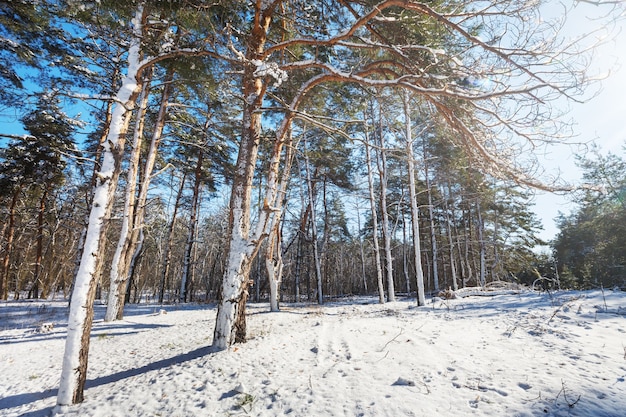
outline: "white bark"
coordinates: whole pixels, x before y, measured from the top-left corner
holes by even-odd
[[[142,19],[143,9],[140,4],[133,20],[134,31],[129,48],[127,73],[116,96],[109,133],[104,144],[103,160],[94,192],[94,197],[91,208],[84,247],[79,268],[76,276],[68,320],[68,327],[60,381],[55,412],[63,412],[66,406],[82,401],[87,368],[87,362],[89,347],[89,335],[93,318],[93,300],[95,289],[95,276],[97,257],[102,240],[101,231],[115,193],[114,184],[111,180],[116,168],[116,149],[121,143],[127,124],[127,114],[138,88],[137,78],[140,61],[140,44],[142,29]],[[122,149],[117,149],[119,155]]]
[[[412,232],[413,238],[415,267],[416,271],[417,291],[417,300],[418,306],[424,306],[425,302],[424,279],[421,258],[421,245],[419,231],[419,213],[417,203],[417,198],[415,178],[415,171],[413,151],[413,142],[411,128],[409,102],[409,94],[407,90],[404,93],[404,101],[405,125],[406,153],[408,168],[409,188],[411,207]]]

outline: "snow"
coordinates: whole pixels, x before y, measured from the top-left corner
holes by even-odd
[[[265,62],[258,60],[252,60],[251,63],[257,67],[253,75],[259,78],[270,76],[275,79],[274,87],[278,87],[284,82],[288,79],[288,75],[286,71],[282,70],[277,63],[273,62]]]
[[[97,305],[90,352],[90,365],[84,403],[66,408],[65,416],[223,416],[227,415],[358,416],[623,416],[626,405],[626,292],[599,291],[547,293],[543,292],[495,293],[465,292],[466,297],[450,300],[434,299],[417,309],[414,298],[381,305],[373,298],[353,297],[319,306],[312,304],[283,304],[281,313],[268,313],[266,304],[249,304],[248,313],[249,342],[218,352],[210,347],[216,309],[214,305],[128,305],[124,321],[103,323],[104,306]],[[58,384],[67,322],[67,302],[54,301],[38,302],[16,301],[0,303],[0,416],[46,416],[53,409]]]

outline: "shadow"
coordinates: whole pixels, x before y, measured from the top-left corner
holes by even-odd
[[[12,408],[21,406],[38,401],[51,397],[57,396],[58,389],[51,389],[38,392],[26,393],[0,398],[0,410]],[[32,411],[34,412],[42,412],[43,410]]]
[[[175,356],[150,363],[140,367],[119,372],[109,375],[100,377],[86,381],[85,389],[88,389],[120,381],[131,377],[136,376],[175,365],[178,365],[221,351],[213,346],[205,346],[180,355]],[[19,394],[0,398],[0,410],[18,407],[58,395],[58,389],[43,390],[45,391]],[[45,409],[32,411],[21,416],[37,417],[49,415],[52,408],[49,407]]]
[[[36,410],[25,413],[20,415],[19,417],[48,417],[52,414],[54,407],[50,406],[51,407],[47,407],[40,410]]]
[[[196,349],[187,353],[168,358],[147,364],[141,367],[119,372],[109,375],[86,381],[86,389],[121,381],[121,380],[153,371],[175,365],[177,365],[200,358],[209,354],[220,351],[212,346],[207,346]]]
[[[110,324],[101,322],[99,323],[94,323],[90,337],[92,339],[105,336],[110,337],[123,335],[136,334],[144,330],[172,327],[172,325],[156,324],[147,324],[128,322],[111,322]],[[0,337],[0,345],[7,345],[21,343],[62,339],[66,339],[66,331],[59,332],[60,329],[64,329],[67,325],[63,324],[56,328],[54,332],[48,333],[39,333],[33,330],[31,333],[18,337],[12,336],[4,336]]]
[[[220,401],[228,398],[232,398],[240,394],[237,390],[230,390],[230,391],[223,393],[222,394],[219,398],[218,400]]]

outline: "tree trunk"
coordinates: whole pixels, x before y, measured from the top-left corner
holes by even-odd
[[[432,271],[434,290],[437,294],[439,291],[438,256],[438,251],[435,226],[434,217],[434,210],[433,205],[431,185],[428,168],[429,165],[425,138],[422,143],[423,145],[424,169],[428,202],[430,233],[432,253]]]
[[[159,298],[159,302],[161,305],[164,301],[165,292],[171,261],[171,255],[174,230],[176,222],[178,210],[184,189],[184,185],[186,178],[186,174],[184,173],[178,190],[174,205],[171,222],[169,223],[165,239],[165,246],[163,256],[161,271]]]
[[[290,130],[288,142],[286,149],[285,162],[280,187],[280,195],[277,201],[268,239],[268,243],[265,258],[265,262],[268,275],[270,294],[270,311],[279,311],[280,286],[282,279],[283,263],[281,241],[280,224],[282,217],[282,210],[285,203],[288,183],[291,173],[291,167],[294,155]]]
[[[193,249],[196,236],[198,217],[197,215],[198,211],[200,191],[202,184],[202,168],[204,160],[204,150],[200,147],[198,150],[198,156],[194,178],[193,193],[191,205],[190,221],[187,239],[184,254],[184,258],[183,269],[181,278],[180,301],[183,302],[187,302],[189,296],[188,292],[190,287],[191,280],[192,258]]]
[[[246,55],[247,63],[244,68],[242,84],[244,101],[242,119],[242,133],[232,186],[230,204],[229,233],[229,243],[228,254],[216,320],[213,345],[219,349],[224,349],[234,343],[245,341],[246,335],[245,307],[248,296],[249,276],[250,268],[263,240],[267,237],[272,216],[276,211],[274,206],[278,192],[278,175],[281,153],[287,131],[290,127],[294,115],[286,115],[277,134],[271,157],[265,196],[254,234],[250,235],[250,218],[251,190],[253,182],[261,131],[261,110],[265,93],[267,87],[262,78],[257,75],[255,62],[261,62],[267,34],[276,2],[269,4],[256,1],[253,22]]]
[[[407,249],[408,244],[407,235],[406,220],[403,212],[402,217],[403,243],[403,251],[402,249],[403,257],[403,270],[405,281],[407,295],[410,295],[411,291],[409,269]]]
[[[417,287],[417,302],[418,306],[425,306],[424,278],[421,257],[421,247],[419,227],[419,212],[417,204],[417,197],[415,177],[415,170],[413,152],[413,142],[411,129],[409,101],[409,93],[404,91],[405,134],[406,144],[406,153],[408,170],[411,213],[414,253]]]
[[[48,193],[47,187],[45,187],[40,200],[38,215],[37,237],[36,256],[33,275],[34,279],[32,290],[32,298],[37,299],[39,298],[39,292],[40,288],[42,267],[43,249],[44,220],[45,208],[45,203]]]
[[[389,229],[389,217],[387,207],[387,182],[388,176],[386,158],[385,142],[383,137],[382,118],[382,110],[379,106],[379,149],[377,161],[380,183],[380,197],[381,219],[381,225],[384,243],[385,257],[386,264],[385,269],[386,270],[388,302],[395,302],[395,288],[393,276],[393,259],[391,245],[391,233]]]
[[[323,280],[321,268],[321,263],[317,238],[316,216],[315,203],[315,188],[310,168],[310,163],[306,147],[306,140],[305,138],[304,146],[305,168],[307,184],[309,204],[310,208],[311,236],[313,251],[316,281],[317,285],[317,298],[318,304],[322,305],[324,301],[323,296]],[[304,136],[307,133],[303,133]]]
[[[0,279],[0,295],[4,300],[8,300],[8,286],[10,274],[10,262],[13,249],[13,244],[15,233],[15,217],[17,204],[21,191],[21,187],[20,187],[14,191],[9,210],[8,227],[7,231],[5,255],[3,259],[3,264],[2,275]]]
[[[477,219],[478,220],[477,229],[479,245],[480,264],[479,267],[480,272],[479,279],[479,285],[484,288],[486,284],[486,267],[485,252],[484,229],[484,225],[481,210],[480,201],[477,201],[476,205]]]
[[[76,278],[70,306],[67,335],[58,395],[56,412],[64,412],[66,406],[83,401],[83,392],[87,374],[90,332],[93,320],[93,304],[96,286],[96,257],[103,242],[103,226],[110,215],[114,199],[116,182],[121,169],[121,160],[124,150],[125,135],[130,119],[130,113],[140,88],[137,82],[140,58],[140,46],[143,26],[146,16],[140,4],[133,20],[133,36],[130,41],[128,57],[128,69],[116,98],[108,138],[104,145],[103,163],[99,172],[90,213],[85,242],[79,269]]]
[[[367,129],[365,133],[366,137],[365,147],[366,157],[366,161],[368,176],[369,197],[372,219],[372,237],[374,249],[374,253],[377,276],[377,282],[379,298],[379,303],[385,303],[382,267],[378,237],[378,225],[376,203],[374,188],[373,172],[371,158],[370,146],[367,137]]]
[[[144,227],[145,211],[148,193],[153,176],[153,172],[163,131],[165,125],[167,113],[167,108],[172,88],[171,83],[174,76],[174,70],[171,66],[167,71],[163,83],[164,85],[159,108],[150,144],[140,179],[139,191],[133,208],[132,225],[128,230],[127,242],[122,253],[120,260],[124,267],[120,270],[118,278],[120,281],[118,289],[117,305],[114,309],[115,313],[114,319],[119,320],[123,318],[123,307],[126,297],[122,297],[127,285],[130,275],[137,250],[140,232]],[[151,78],[153,68],[149,68],[150,73],[147,79]]]
[[[452,285],[452,289],[457,292],[458,288],[458,279],[457,274],[456,263],[454,255],[454,249],[455,243],[452,236],[452,227],[453,229],[452,221],[450,217],[449,209],[447,201],[451,199],[451,197],[449,194],[444,200],[444,210],[446,222],[447,226],[446,226],[449,249],[450,264]]]
[[[358,241],[359,243],[359,248],[361,264],[361,276],[362,290],[363,294],[368,294],[367,278],[366,269],[366,260],[363,240],[359,233]],[[360,211],[358,206],[356,207],[357,225],[357,230],[361,231],[361,226]]]
[[[132,231],[134,227],[137,179],[145,120],[145,114],[148,102],[151,79],[151,71],[147,71],[144,77],[139,107],[137,112],[132,146],[127,171],[125,197],[121,230],[111,266],[110,275],[110,284],[108,296],[108,302],[104,320],[106,322],[116,320],[123,304],[130,258],[126,255],[130,249]]]

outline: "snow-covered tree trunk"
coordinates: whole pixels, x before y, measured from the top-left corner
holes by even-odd
[[[148,96],[148,89],[152,76],[154,67],[146,68],[145,84],[142,90],[144,96],[140,101],[141,105],[138,113],[134,138],[138,138],[137,148],[133,147],[133,151],[137,150],[137,156],[133,153],[129,163],[128,180],[127,189],[122,231],[118,245],[119,255],[111,270],[111,287],[105,320],[119,320],[123,318],[124,295],[131,272],[137,251],[140,232],[143,226],[148,192],[167,115],[167,108],[171,91],[171,83],[174,73],[172,66],[168,69],[163,81],[164,85],[160,105],[143,169],[138,194],[135,183],[130,188],[131,180],[137,177],[141,137],[143,136],[144,117]],[[127,218],[126,212],[127,204],[129,209]],[[124,221],[129,224],[124,228]]]
[[[414,248],[414,257],[416,274],[417,288],[417,300],[418,306],[425,306],[425,298],[424,279],[421,258],[421,247],[419,225],[419,212],[417,204],[417,197],[415,175],[415,168],[413,150],[413,142],[411,129],[409,101],[409,93],[405,90],[404,97],[405,133],[407,165],[408,169],[409,189],[411,213],[413,242]]]
[[[114,177],[119,176],[126,132],[130,119],[129,115],[139,91],[138,78],[140,67],[140,45],[144,18],[143,7],[139,5],[133,20],[133,35],[129,44],[127,72],[117,93],[107,139],[104,144],[102,166],[98,172],[81,261],[75,280],[68,320],[68,327],[60,381],[55,412],[64,412],[66,407],[72,404],[82,402],[88,364],[89,342],[93,318],[93,303],[95,294],[97,257],[103,240],[103,227],[112,207],[115,191]]]
[[[378,225],[376,204],[376,200],[374,190],[374,186],[373,171],[372,167],[370,146],[367,137],[367,130],[366,133],[366,141],[365,146],[366,162],[368,177],[368,183],[370,207],[372,216],[372,226],[374,253],[377,277],[377,282],[379,298],[379,303],[384,303],[385,301],[382,266],[380,255],[380,251],[378,237]]]
[[[130,249],[132,231],[134,227],[137,178],[142,144],[144,121],[149,95],[150,74],[146,73],[143,82],[139,107],[136,118],[133,139],[126,177],[126,187],[121,229],[111,266],[110,275],[110,282],[107,307],[104,320],[108,322],[118,319],[118,314],[122,306],[125,292],[125,284],[129,268],[130,259],[127,254]]]
[[[267,34],[277,2],[268,3],[259,1],[255,3],[254,15],[250,34],[247,44],[242,82],[244,102],[242,117],[242,132],[232,185],[230,202],[229,239],[228,254],[223,278],[214,334],[213,346],[219,349],[224,349],[234,343],[246,341],[246,325],[245,310],[248,294],[250,268],[262,241],[267,236],[278,188],[277,177],[284,138],[293,118],[285,116],[274,145],[266,187],[266,193],[255,231],[250,237],[250,217],[251,193],[261,134],[261,110],[267,86],[263,79],[267,73],[260,71]]]

